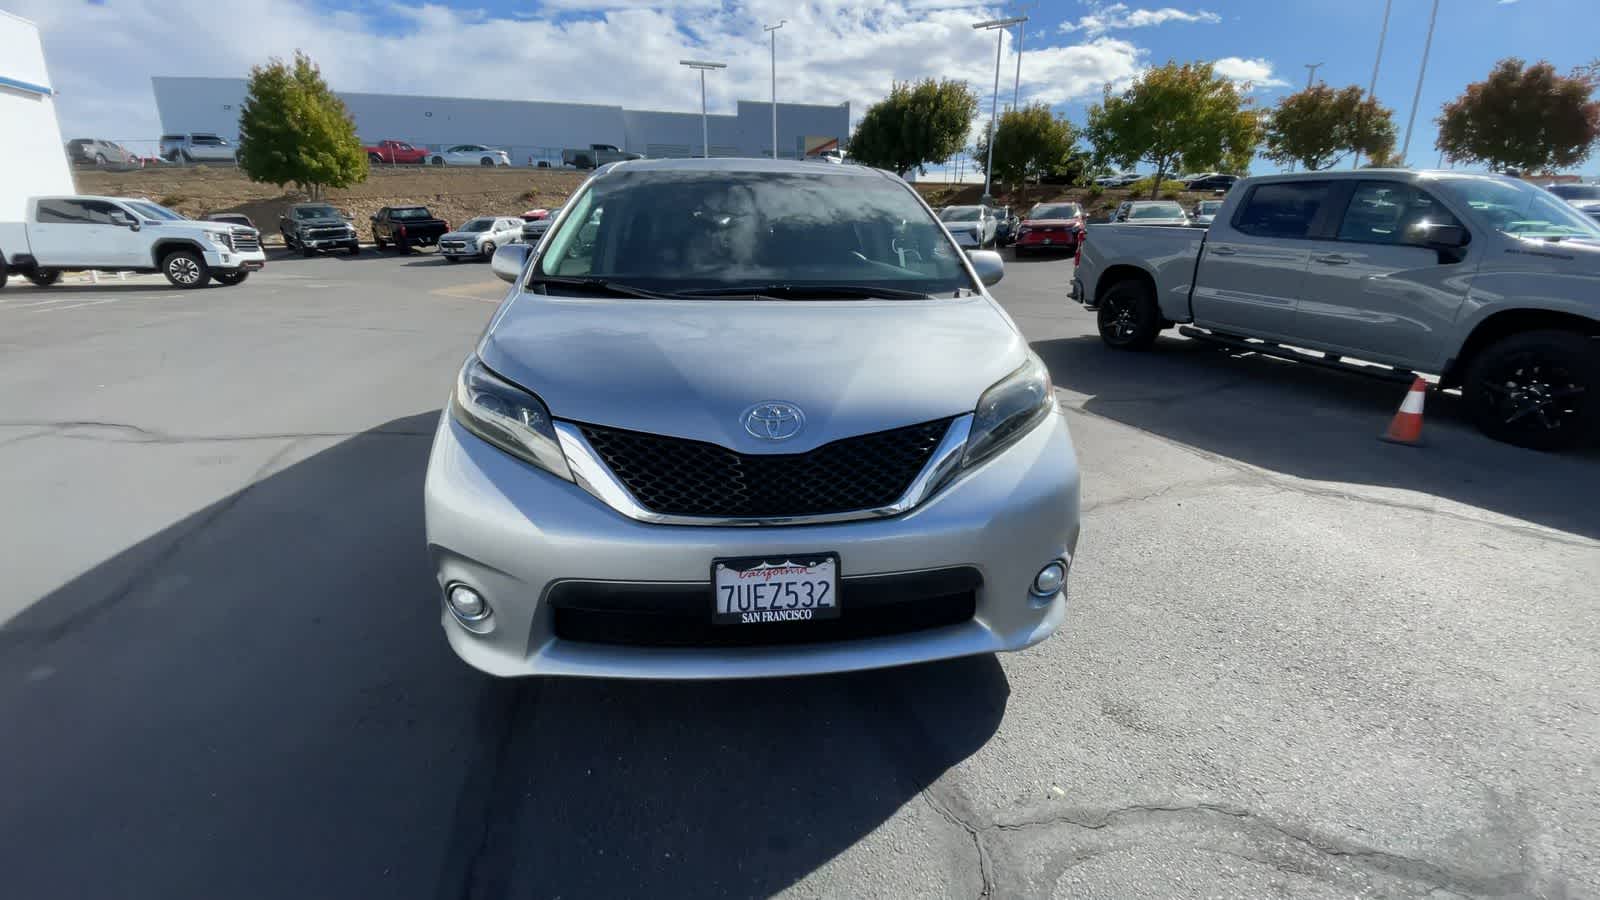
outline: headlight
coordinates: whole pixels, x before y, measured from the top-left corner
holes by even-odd
[[[205,235],[207,239],[214,243],[231,248],[231,236],[229,232],[223,231],[206,231]]]
[[[548,410],[540,399],[492,374],[475,355],[462,368],[450,406],[451,414],[464,427],[479,437],[510,454],[535,465],[565,480],[572,480],[572,475],[557,439]]]
[[[963,460],[963,466],[969,466],[999,451],[1019,439],[1050,412],[1054,403],[1053,390],[1047,368],[1037,356],[1030,353],[1028,359],[1020,368],[985,391],[978,401]]]

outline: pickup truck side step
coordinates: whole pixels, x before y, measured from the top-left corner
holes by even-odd
[[[1187,337],[1226,346],[1233,349],[1260,354],[1343,372],[1399,383],[1411,384],[1416,377],[1414,372],[1377,365],[1359,365],[1343,362],[1340,356],[1302,351],[1266,341],[1255,341],[1214,333],[1185,325],[1178,328],[1179,333]]]

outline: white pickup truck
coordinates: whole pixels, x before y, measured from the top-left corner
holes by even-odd
[[[1459,173],[1372,169],[1250,178],[1235,185],[1208,228],[1090,224],[1074,275],[1071,297],[1096,313],[1100,336],[1111,348],[1150,349],[1160,331],[1187,322],[1182,334],[1262,354],[1410,381],[1414,372],[1437,373],[1442,387],[1460,387],[1474,422],[1492,438],[1537,449],[1561,449],[1589,441],[1600,429],[1600,225],[1541,188],[1513,178]]]
[[[58,281],[63,270],[159,272],[178,288],[199,288],[214,279],[225,286],[242,283],[250,272],[265,266],[258,230],[220,222],[191,220],[148,200],[92,196],[32,197],[27,203],[27,221],[20,223],[0,223],[0,288],[13,272],[44,288]]]

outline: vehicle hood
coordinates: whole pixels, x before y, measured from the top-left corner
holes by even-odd
[[[1189,224],[1190,220],[1173,217],[1166,217],[1162,218],[1144,218],[1136,220],[1130,220],[1124,223],[1131,225],[1184,225]]]
[[[1030,227],[1051,227],[1082,226],[1082,219],[1024,219],[1021,224]]]
[[[524,293],[510,302],[479,344],[478,355],[491,370],[542,397],[555,418],[716,443],[746,453],[800,453],[839,438],[925,422],[973,411],[981,392],[1023,364],[1028,348],[1008,318],[984,297],[922,301],[761,301],[559,298]],[[744,431],[743,413],[762,401],[785,401],[801,408],[806,422],[796,437],[780,442],[761,441]]]
[[[474,242],[491,233],[489,232],[475,232],[453,231],[445,234],[441,235],[440,240],[460,240],[466,242]]]
[[[306,219],[298,219],[292,220],[297,228],[325,227],[339,227],[348,226],[353,227],[353,223],[341,218],[333,217],[326,218]]]

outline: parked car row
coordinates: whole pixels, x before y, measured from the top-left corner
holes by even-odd
[[[1171,176],[1170,180],[1183,183],[1186,190],[1195,191],[1215,191],[1226,192],[1240,180],[1240,176],[1224,173],[1211,172],[1207,173],[1188,173]],[[1118,188],[1127,187],[1147,177],[1135,172],[1124,172],[1099,177],[1094,180],[1095,184],[1101,187]]]

